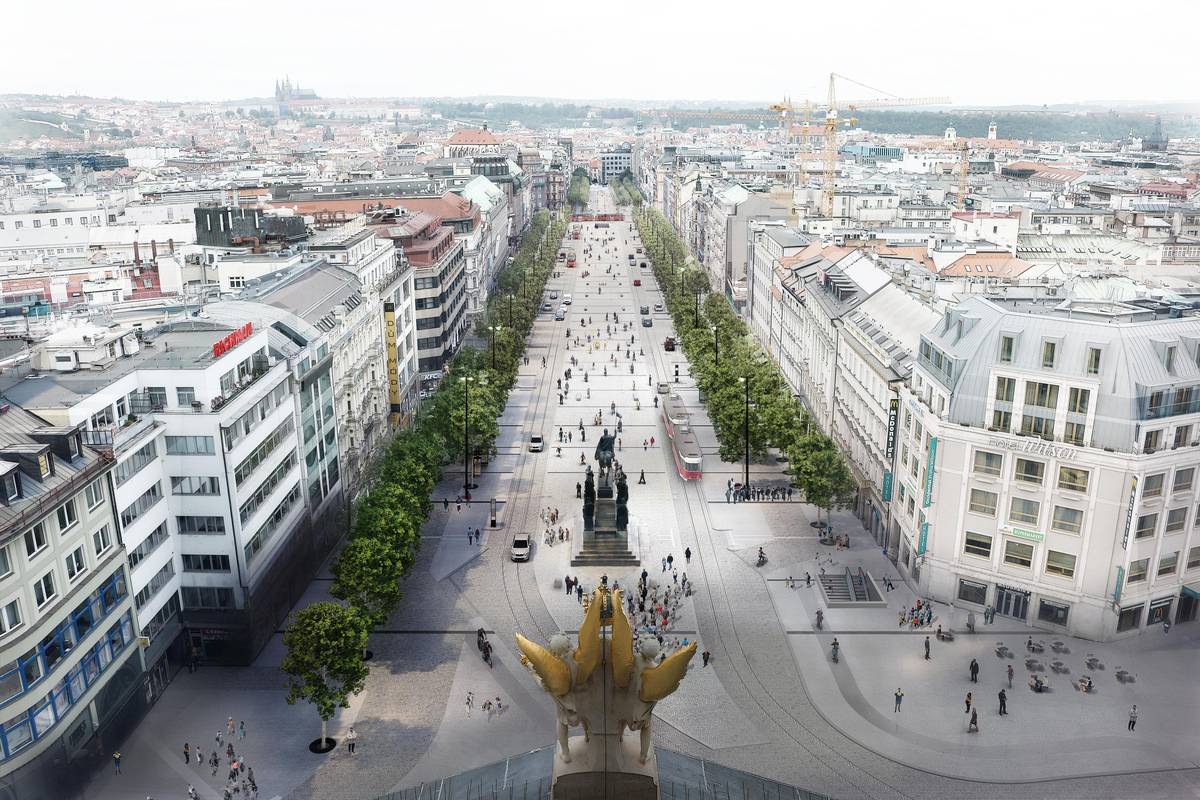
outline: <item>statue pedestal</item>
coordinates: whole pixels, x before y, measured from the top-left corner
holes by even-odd
[[[569,763],[564,762],[556,747],[553,770],[553,799],[594,798],[608,800],[658,800],[656,756],[652,747],[646,765],[639,763],[640,733],[628,731],[621,742],[615,734],[592,734],[590,742],[586,742],[582,735],[569,737],[569,746],[573,760]]]

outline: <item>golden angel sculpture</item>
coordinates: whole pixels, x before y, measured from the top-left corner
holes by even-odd
[[[543,647],[517,633],[516,640],[522,655],[522,663],[532,672],[539,684],[555,701],[557,708],[557,736],[561,760],[571,762],[568,729],[581,724],[586,743],[596,734],[615,735],[619,741],[626,730],[640,732],[640,763],[645,765],[650,756],[652,713],[656,703],[677,689],[697,648],[695,642],[657,663],[660,650],[658,640],[648,639],[636,644],[632,629],[624,611],[623,592],[601,585],[593,593],[578,635],[578,645],[572,654],[570,639],[562,633],[551,636],[548,647]],[[602,628],[611,628],[611,637],[602,636]]]

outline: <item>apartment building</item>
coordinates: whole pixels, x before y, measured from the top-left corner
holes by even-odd
[[[1200,592],[1200,508],[1196,480],[1200,454],[1200,320],[1189,311],[1138,303],[1075,300],[1040,302],[971,297],[947,313],[937,328],[922,338],[912,384],[901,393],[896,492],[904,513],[894,513],[897,563],[924,595],[979,612],[990,605],[1002,616],[1091,639],[1107,640],[1133,634],[1154,624],[1194,621]]]
[[[84,439],[114,459],[114,499],[127,552],[137,628],[150,640],[145,655],[153,690],[168,679],[193,647],[202,659],[220,663],[246,663],[262,648],[336,538],[343,514],[329,342],[281,322],[264,325],[239,321],[237,327],[200,319],[139,332],[90,326],[68,329],[50,337],[36,355],[37,374],[12,376],[4,395],[58,426],[85,426]]]
[[[627,171],[631,171],[633,166],[633,152],[630,144],[622,144],[613,148],[602,151],[599,156],[600,166],[599,179],[601,183],[607,183],[618,178]]]
[[[0,730],[0,767],[7,793],[12,797],[51,798],[71,795],[76,777],[68,765],[86,758],[100,736],[116,736],[141,715],[144,703],[140,679],[144,670],[137,642],[134,592],[129,581],[109,476],[113,468],[112,456],[84,445],[81,424],[54,425],[7,401],[0,408],[0,705],[4,705]]]

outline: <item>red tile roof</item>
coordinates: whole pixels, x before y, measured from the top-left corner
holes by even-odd
[[[492,133],[485,129],[462,129],[454,133],[447,141],[447,145],[495,145],[499,142]]]

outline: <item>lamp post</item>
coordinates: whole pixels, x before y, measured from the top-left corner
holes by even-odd
[[[495,350],[496,342],[496,332],[500,326],[487,326],[491,336],[491,367],[493,371],[496,369],[496,348]]]
[[[470,501],[470,495],[471,483],[470,479],[469,436],[469,384],[475,380],[470,376],[459,378],[463,385],[464,393],[464,498]]]
[[[508,295],[509,303],[509,320],[510,326],[508,327],[513,327],[513,311],[514,293],[510,291]]]
[[[709,326],[713,334],[714,344],[714,354],[715,366],[719,366],[719,340],[717,334],[717,326]]]
[[[749,425],[750,395],[750,381],[747,377],[742,377],[738,380],[743,384],[745,393],[744,429],[745,451],[744,482],[744,486],[749,487],[750,446]]]
[[[699,320],[699,309],[701,292],[698,291],[696,293],[695,302],[694,326],[698,328]]]

